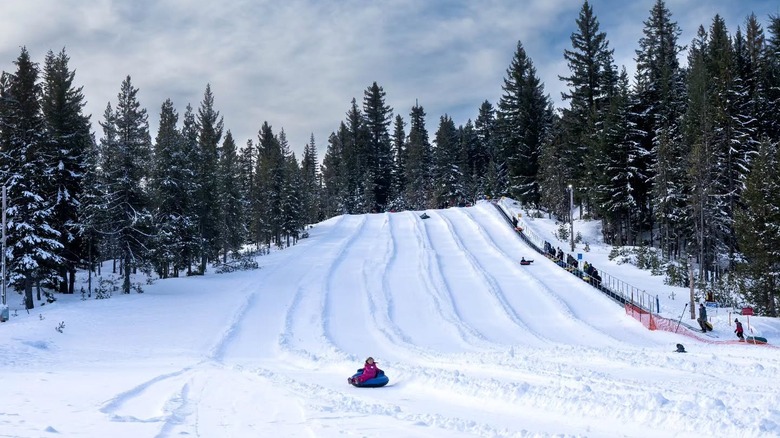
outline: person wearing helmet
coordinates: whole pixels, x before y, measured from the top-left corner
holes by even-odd
[[[364,382],[377,376],[378,370],[378,366],[372,357],[368,357],[365,362],[362,373],[354,378],[349,378],[349,383],[354,384],[360,384]]]

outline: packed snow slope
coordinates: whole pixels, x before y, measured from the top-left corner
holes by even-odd
[[[675,333],[648,331],[609,298],[527,247],[491,203],[480,203],[474,207],[427,211],[431,218],[422,220],[417,212],[340,216],[315,225],[298,245],[257,258],[260,270],[163,280],[144,286],[144,294],[118,295],[102,300],[65,297],[27,314],[11,295],[12,319],[0,325],[0,437],[346,437],[541,437],[780,436],[780,354],[769,347],[704,343]],[[371,355],[390,378],[390,385],[378,389],[354,388],[345,381]],[[686,344],[686,355],[672,352],[679,341]],[[536,260],[529,266],[520,266],[520,257]]]

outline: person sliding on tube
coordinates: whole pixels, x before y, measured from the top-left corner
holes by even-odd
[[[372,357],[368,357],[365,362],[362,373],[356,377],[348,379],[349,383],[354,385],[358,385],[363,383],[368,380],[373,378],[377,376],[378,371],[378,367],[376,363]]]

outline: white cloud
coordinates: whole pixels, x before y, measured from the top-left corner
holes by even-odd
[[[569,43],[582,2],[567,0],[430,1],[388,0],[379,2],[295,0],[283,1],[228,0],[224,2],[171,0],[124,2],[120,1],[30,0],[23,2],[5,2],[0,11],[0,68],[11,72],[20,47],[26,46],[35,60],[42,62],[46,51],[66,48],[88,101],[87,109],[96,128],[108,100],[114,102],[124,76],[131,75],[142,105],[149,111],[154,137],[160,104],[170,97],[181,114],[188,102],[197,109],[207,83],[211,84],[216,106],[240,146],[255,136],[263,121],[268,121],[277,133],[283,127],[293,148],[298,154],[313,132],[323,157],[328,135],[338,127],[353,97],[362,102],[363,91],[375,80],[387,91],[387,103],[406,119],[416,99],[427,110],[429,131],[434,132],[439,116],[447,112],[458,124],[476,116],[479,105],[486,99],[495,103],[500,96],[502,81],[518,41],[522,42],[554,102],[558,102],[564,86],[557,77],[568,74],[562,53]],[[655,1],[629,2],[598,0],[590,2],[615,51],[616,63],[633,71],[633,58],[643,23]],[[716,12],[722,13],[732,33],[753,9],[763,19],[777,8],[764,0],[733,2],[726,0],[703,2],[671,0],[666,4],[684,31],[679,43],[688,45],[699,24],[708,26]]]

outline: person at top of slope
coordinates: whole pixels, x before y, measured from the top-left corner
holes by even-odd
[[[378,365],[372,357],[368,357],[365,362],[362,373],[356,377],[352,377],[348,379],[349,383],[355,385],[363,383],[370,379],[375,378],[378,373]]]

